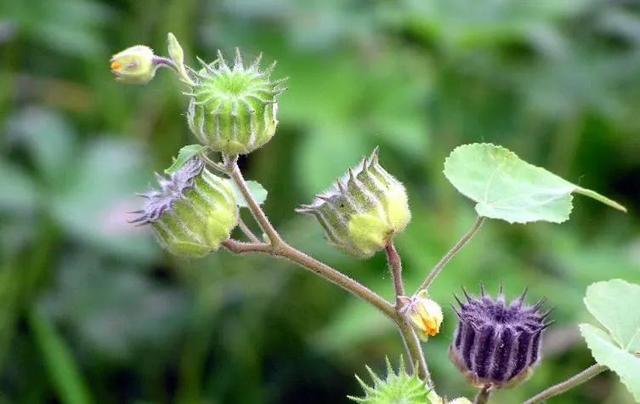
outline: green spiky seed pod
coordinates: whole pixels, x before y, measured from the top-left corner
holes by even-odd
[[[424,404],[428,402],[429,390],[426,384],[415,375],[408,375],[404,366],[404,362],[401,357],[399,371],[395,372],[387,357],[386,361],[387,369],[387,374],[386,379],[382,379],[378,376],[367,366],[366,368],[374,383],[372,387],[363,382],[361,378],[356,375],[356,378],[363,389],[365,393],[365,397],[358,397],[348,396],[348,398],[358,403],[371,404],[395,404],[399,403],[408,404]]]
[[[212,174],[204,168],[204,163],[197,157],[190,160],[168,178],[158,175],[160,190],[153,190],[141,195],[146,198],[144,209],[136,212],[139,216],[131,222],[142,225],[150,224],[153,228],[158,240],[162,246],[174,255],[192,257],[200,257],[218,249],[220,243],[228,239],[238,220],[238,209],[235,197],[229,181]]]
[[[238,49],[237,48],[233,68],[228,65],[219,51],[217,60],[210,64],[202,62],[203,68],[196,75],[196,82],[192,89],[187,116],[190,129],[202,144],[209,146],[212,150],[231,155],[250,153],[268,142],[274,135],[277,124],[278,97],[285,89],[283,80],[271,81],[270,76],[276,63],[266,70],[260,70],[260,55],[250,67],[245,67]]]
[[[296,211],[315,216],[322,226],[329,241],[340,249],[356,257],[367,258],[384,248],[394,235],[404,230],[411,218],[406,191],[403,185],[380,166],[376,148],[369,158],[363,159],[356,167],[352,169],[329,190],[316,196],[312,204],[300,206]]]

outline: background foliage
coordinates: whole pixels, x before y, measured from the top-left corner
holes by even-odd
[[[454,190],[441,173],[445,156],[463,142],[489,141],[504,145],[529,162],[544,167],[577,184],[600,191],[631,208],[626,216],[588,199],[579,197],[569,223],[513,225],[491,220],[437,281],[432,292],[445,308],[461,285],[477,292],[480,281],[494,290],[502,283],[511,297],[529,285],[531,299],[546,296],[555,308],[555,324],[546,335],[544,363],[524,386],[495,394],[496,402],[514,403],[594,362],[579,334],[576,323],[591,321],[581,299],[589,282],[617,277],[640,282],[640,245],[638,211],[640,207],[640,7],[635,1],[575,0],[397,0],[393,1],[337,0],[144,0],[0,0],[0,402],[50,402],[311,403],[344,402],[346,394],[360,393],[353,374],[363,372],[364,362],[381,371],[385,354],[397,358],[401,351],[400,338],[380,314],[306,273],[281,262],[220,253],[204,260],[178,261],[159,250],[145,229],[128,226],[126,213],[140,206],[133,192],[143,191],[181,145],[194,142],[184,119],[185,102],[176,79],[163,70],[147,88],[122,86],[111,78],[107,62],[112,53],[139,42],[164,51],[166,32],[174,32],[189,55],[212,59],[218,47],[229,54],[236,45],[246,54],[279,61],[276,75],[290,77],[288,90],[281,99],[279,131],[268,145],[241,162],[248,176],[261,182],[271,191],[265,206],[288,239],[389,296],[393,293],[382,256],[357,262],[326,246],[317,223],[292,211],[379,144],[383,164],[408,186],[414,219],[398,240],[411,290],[473,220],[473,204]],[[450,396],[471,392],[447,358],[446,351],[455,322],[452,310],[446,309],[443,331],[425,347],[437,385]],[[553,402],[578,403],[625,403],[632,399],[610,373]]]

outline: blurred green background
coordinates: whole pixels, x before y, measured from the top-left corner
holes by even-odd
[[[184,89],[167,70],[144,88],[115,83],[107,67],[110,55],[133,44],[146,44],[165,55],[167,31],[175,32],[192,62],[196,55],[211,61],[218,47],[228,54],[238,45],[247,57],[263,52],[265,61],[278,60],[275,77],[289,77],[289,90],[281,97],[279,132],[268,145],[241,161],[247,177],[261,182],[271,191],[265,207],[287,239],[391,298],[392,289],[382,254],[369,261],[356,261],[328,247],[315,221],[292,212],[379,144],[382,164],[407,185],[414,218],[407,231],[397,238],[410,290],[415,288],[438,259],[474,221],[473,205],[447,183],[441,172],[444,157],[460,143],[484,141],[505,145],[527,160],[627,204],[628,216],[578,196],[571,220],[564,224],[511,225],[491,220],[435,283],[432,292],[445,309],[444,329],[424,348],[440,392],[451,397],[474,394],[445,355],[456,322],[449,304],[462,285],[477,293],[480,281],[495,291],[501,282],[512,297],[529,285],[531,300],[546,296],[555,310],[555,324],[545,335],[545,360],[530,380],[515,389],[496,393],[495,403],[516,403],[594,362],[576,330],[577,322],[593,322],[581,302],[587,284],[616,277],[640,282],[640,118],[640,3],[634,1],[544,0],[225,0],[0,0],[0,403],[338,403],[361,391],[352,374],[364,374],[364,363],[382,371],[385,354],[397,362],[402,349],[399,336],[379,313],[308,273],[283,262],[257,257],[235,257],[222,251],[206,259],[186,261],[167,256],[154,243],[148,230],[127,225],[128,213],[142,204],[133,194],[151,186],[153,173],[167,167],[180,146],[195,142],[186,125]],[[606,374],[552,401],[556,403],[626,403],[632,400],[613,374]]]

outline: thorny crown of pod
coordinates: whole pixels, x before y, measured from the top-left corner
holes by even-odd
[[[459,307],[455,312],[459,320],[449,352],[450,358],[472,385],[480,387],[490,385],[496,388],[510,387],[527,378],[540,361],[540,349],[543,331],[552,323],[547,321],[552,310],[543,312],[544,299],[532,306],[525,304],[526,291],[510,304],[506,303],[502,288],[495,300],[486,294],[483,287],[480,297],[472,297],[465,291],[466,302],[462,302],[456,297]]]

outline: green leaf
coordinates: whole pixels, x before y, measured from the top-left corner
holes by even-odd
[[[70,404],[87,404],[93,401],[90,397],[89,390],[80,371],[79,370],[73,357],[62,337],[58,334],[53,324],[44,315],[39,313],[36,308],[32,308],[29,314],[29,323],[32,329],[36,342],[41,350],[47,371],[60,400],[65,403]]]
[[[172,174],[179,170],[186,162],[206,149],[206,146],[198,144],[193,144],[182,147],[179,151],[177,158],[174,159],[173,164],[169,168],[165,169],[165,174]]]
[[[259,182],[250,180],[245,182],[253,198],[258,204],[263,204],[267,197],[268,192]],[[248,207],[248,205],[240,190],[234,182],[230,181],[232,187],[236,198],[237,203],[239,207]]]
[[[72,159],[75,151],[74,133],[69,122],[59,114],[43,108],[30,107],[22,110],[10,119],[8,123],[10,133],[15,136],[16,140],[26,147],[38,170],[38,174],[46,179],[47,185],[53,189],[65,187],[68,176],[64,174],[69,170],[69,163]]]
[[[475,209],[480,216],[504,220],[510,223],[524,223],[536,221],[544,221],[559,223],[568,220],[572,207],[572,193],[576,192],[593,198],[616,209],[627,212],[623,206],[593,191],[579,187],[542,168],[534,166],[522,160],[514,153],[503,147],[484,143],[458,146],[445,161],[444,174],[457,190],[477,203]]]
[[[82,243],[99,249],[99,251],[132,260],[147,262],[154,259],[159,251],[156,243],[143,232],[134,230],[129,222],[131,215],[127,213],[140,208],[141,200],[132,196],[149,185],[149,170],[143,149],[140,145],[130,141],[106,138],[93,141],[85,146],[70,163],[74,168],[67,178],[68,186],[63,189],[48,194],[45,206],[51,216],[65,233],[65,235]]]
[[[584,301],[587,308],[591,313],[609,332],[613,339],[620,348],[632,353],[640,351],[640,310],[635,309],[640,307],[640,285],[632,284],[619,279],[593,283],[588,287]]]
[[[184,54],[183,50],[181,46],[176,38],[173,33],[168,33],[168,52],[170,57],[178,67],[180,69],[184,68]]]
[[[182,77],[183,81],[189,84],[190,80],[186,68],[184,64],[184,52],[176,37],[172,33],[168,33],[168,52],[171,59],[175,64],[178,71]]]
[[[0,188],[3,192],[0,192],[0,212],[4,211],[21,212],[29,212],[36,208],[38,204],[39,192],[38,186],[29,175],[28,173],[19,167],[4,160],[0,159]]]
[[[580,329],[594,358],[598,363],[606,366],[618,374],[622,382],[632,394],[636,401],[640,402],[640,358],[618,347],[605,332],[589,324],[581,324]],[[635,308],[628,307],[627,313],[635,309]]]

